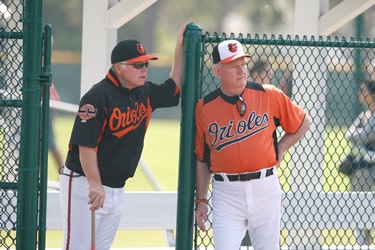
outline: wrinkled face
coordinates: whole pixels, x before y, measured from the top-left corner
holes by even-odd
[[[218,63],[220,64],[215,65],[215,71],[214,69],[215,74],[217,77],[221,82],[222,86],[226,89],[236,89],[241,88],[243,89],[246,85],[248,77],[248,71],[247,62],[245,58],[240,58],[231,62],[223,64]]]
[[[122,86],[129,89],[132,89],[136,87],[143,86],[145,81],[146,81],[148,73],[148,61],[136,63],[130,62],[124,61],[126,62],[121,62],[114,65],[113,64],[113,68]]]

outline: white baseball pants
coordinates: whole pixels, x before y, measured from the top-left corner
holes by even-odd
[[[280,230],[282,207],[282,193],[276,169],[275,173],[270,176],[248,181],[235,181],[231,182],[226,178],[222,181],[213,180],[212,196],[213,212],[213,230],[215,250],[238,250],[248,228],[249,233],[254,250],[280,250]]]
[[[65,167],[60,177],[60,201],[63,220],[64,236],[64,246],[63,250],[74,250],[91,249],[91,211],[88,204],[88,185],[86,177],[78,175]],[[114,239],[120,222],[121,216],[124,206],[124,188],[111,188],[104,185],[105,195],[104,207],[96,211],[95,222],[96,250],[109,250]]]

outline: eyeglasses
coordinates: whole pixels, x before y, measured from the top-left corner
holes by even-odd
[[[136,69],[142,69],[145,65],[146,69],[149,65],[149,62],[147,61],[148,62],[144,62],[128,63],[119,63],[117,64],[124,65],[131,65]]]
[[[246,101],[241,97],[243,96],[237,96],[239,100],[240,101],[236,103],[236,106],[238,111],[241,116],[244,116],[246,112]]]

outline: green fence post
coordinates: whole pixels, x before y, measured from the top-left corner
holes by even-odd
[[[360,89],[360,85],[363,81],[363,73],[364,73],[362,69],[363,62],[362,60],[361,53],[363,50],[359,44],[358,46],[355,50],[354,57],[355,67],[354,76],[355,84],[354,88],[356,95]],[[360,15],[355,18],[355,38],[358,43],[360,43],[360,39],[362,38],[363,28],[364,19],[363,15]],[[356,115],[360,113],[361,111],[361,106],[359,105],[355,105],[354,107]]]
[[[189,24],[186,29],[184,43],[184,69],[181,108],[182,108],[180,146],[179,167],[178,192],[177,217],[176,234],[176,250],[192,249],[193,235],[194,200],[195,180],[194,133],[194,122],[195,104],[198,97],[198,93],[200,77],[200,59],[202,47],[202,31],[199,25],[195,24]]]
[[[42,30],[42,0],[25,0],[23,18],[24,35],[23,38],[23,68],[24,72],[23,93],[23,101],[21,125],[20,157],[19,168],[19,181],[17,212],[17,239],[16,250],[35,249],[37,242],[37,233],[38,181],[38,167],[40,156],[39,148],[40,120],[40,76],[41,72]]]
[[[44,28],[44,34],[43,63],[43,67],[42,78],[44,79],[43,83],[42,100],[42,116],[41,123],[42,127],[41,132],[41,143],[40,148],[41,152],[40,173],[40,192],[39,215],[39,221],[38,250],[45,250],[46,236],[46,218],[47,210],[48,168],[48,158],[49,114],[50,104],[49,106],[50,96],[50,91],[52,75],[51,72],[51,58],[52,36],[52,26],[48,24]]]

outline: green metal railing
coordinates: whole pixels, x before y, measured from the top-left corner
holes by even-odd
[[[2,1],[11,13],[10,17],[0,16],[1,27],[0,32],[1,43],[0,54],[0,61],[2,68],[0,75],[0,88],[1,92],[0,105],[1,110],[0,129],[2,138],[0,152],[0,206],[1,210],[0,227],[0,248],[8,249],[13,248],[22,250],[27,249],[45,249],[45,231],[47,176],[47,153],[49,101],[50,69],[51,27],[46,25],[44,36],[42,23],[43,5],[42,0]],[[43,39],[46,40],[43,48]]]
[[[200,71],[200,58],[201,54],[200,50],[201,46],[201,28],[197,25],[190,24],[187,28],[186,34],[184,42],[185,46],[184,51],[184,80],[182,93],[183,95],[181,106],[183,110],[181,120],[181,131],[180,142],[181,140],[179,163],[180,161],[180,168],[178,184],[177,227],[176,225],[177,231],[181,233],[176,235],[176,249],[192,249],[192,243],[191,241],[193,232],[192,227],[193,223],[192,218],[193,214],[194,194],[194,187],[195,169],[191,167],[195,164],[193,151],[194,153],[194,102],[191,101],[198,99],[198,85],[200,78],[199,69]]]

